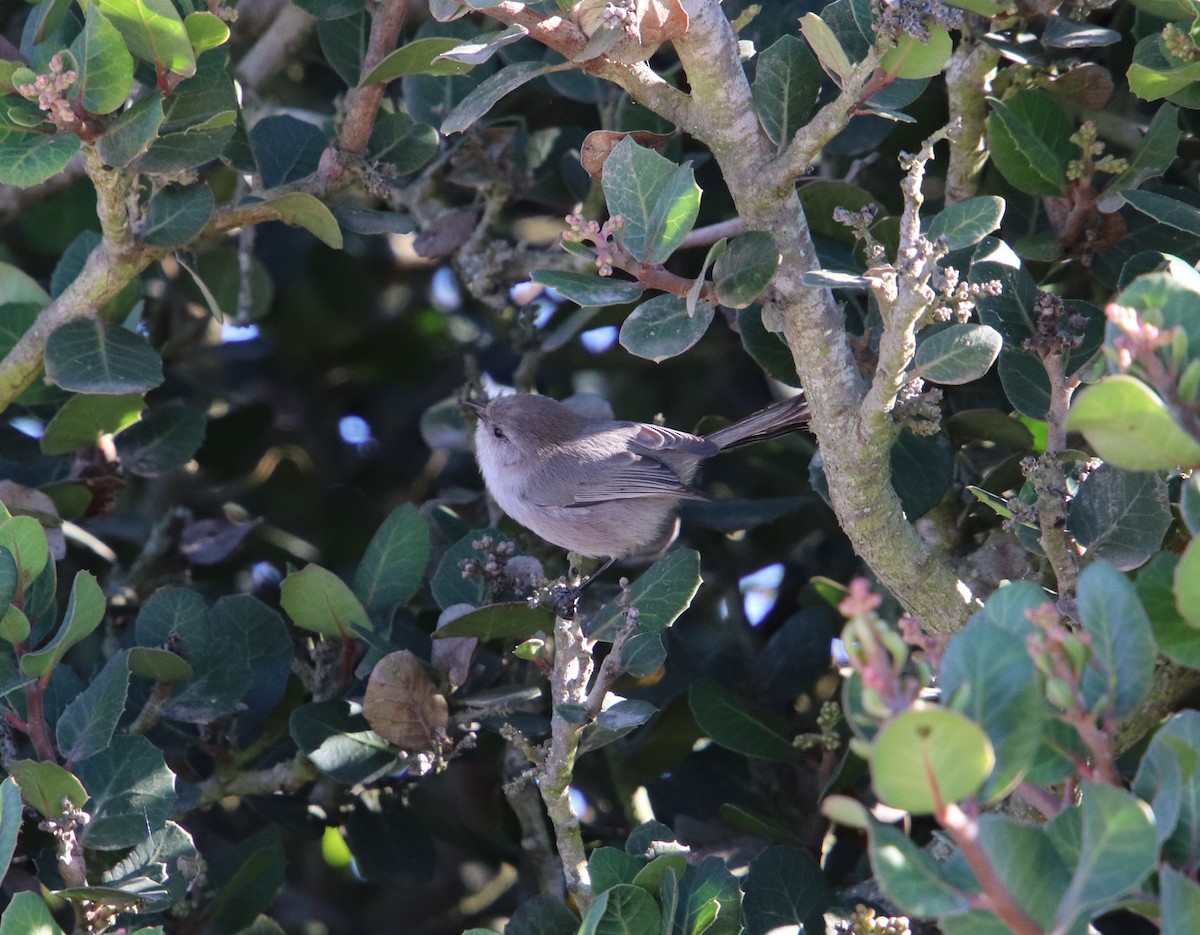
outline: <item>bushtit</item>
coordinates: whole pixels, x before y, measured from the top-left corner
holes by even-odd
[[[674,511],[680,500],[706,500],[705,495],[691,486],[701,461],[726,449],[783,435],[807,425],[808,408],[802,395],[775,403],[738,422],[703,437],[651,424],[588,417],[549,397],[521,394],[496,397],[483,405],[468,403],[479,419],[475,431],[477,460],[489,491],[506,514],[551,543],[584,556],[614,559],[657,552],[667,545],[674,532]]]

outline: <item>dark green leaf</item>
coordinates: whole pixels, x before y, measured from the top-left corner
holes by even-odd
[[[117,110],[127,100],[132,86],[134,63],[120,33],[101,11],[98,3],[86,8],[84,29],[72,44],[70,50],[79,66],[77,81],[79,100],[85,110],[95,114],[107,114]]]
[[[249,136],[264,188],[270,189],[306,178],[316,172],[320,158],[328,143],[328,133],[313,124],[287,115],[276,115],[259,120],[250,130]]]
[[[482,548],[478,548],[474,545],[490,539],[493,549],[497,543],[511,541],[493,527],[471,531],[449,548],[443,556],[430,582],[431,590],[439,606],[444,609],[454,604],[465,603],[478,606],[483,600],[485,592],[485,582],[481,575],[464,577],[462,573],[462,563],[469,560],[484,564],[488,553]]]
[[[789,349],[780,336],[767,330],[763,327],[761,309],[757,305],[738,311],[737,320],[737,329],[744,348],[769,377],[796,388],[802,385],[795,371],[795,366]]]
[[[1178,108],[1165,103],[1157,108],[1140,144],[1128,161],[1128,167],[1112,179],[1099,201],[1101,209],[1107,211],[1116,210],[1123,199],[1120,192],[1137,188],[1144,182],[1162,174],[1175,162],[1180,137]]]
[[[997,814],[986,814],[979,818],[980,842],[1000,877],[1019,904],[1047,931],[1051,930],[1056,912],[1069,883],[1070,873],[1063,860],[1043,828]],[[959,931],[974,931],[967,926]]]
[[[437,869],[437,856],[433,839],[414,809],[408,808],[386,807],[372,810],[361,802],[351,813],[346,823],[346,842],[353,854],[358,873],[369,881],[382,884],[405,879],[429,880]]]
[[[679,245],[694,221],[699,203],[699,190],[692,179],[690,166],[680,167],[651,149],[640,146],[630,137],[626,137],[615,145],[604,164],[602,184],[611,216],[621,215],[625,221],[617,236],[618,241],[638,260],[650,263],[663,263]]]
[[[321,50],[330,66],[351,89],[359,84],[363,59],[368,45],[372,17],[361,8],[355,13],[335,19],[320,19],[317,25],[317,33]]]
[[[77,774],[91,795],[86,809],[93,818],[82,833],[83,844],[91,849],[109,850],[130,847],[141,843],[154,831],[162,827],[175,805],[174,776],[166,766],[162,752],[143,736],[115,736],[108,748],[78,763]]]
[[[178,902],[186,896],[201,870],[199,854],[189,833],[173,822],[168,821],[103,874],[102,879],[106,885],[139,900],[139,910],[145,912],[161,911]],[[150,935],[150,930],[138,929],[138,935]]]
[[[357,569],[353,583],[353,590],[371,615],[386,615],[395,607],[407,601],[416,593],[429,560],[431,547],[428,525],[413,505],[404,504],[393,511],[375,533]]]
[[[1001,226],[1006,206],[1004,199],[997,196],[978,196],[947,207],[930,222],[926,235],[931,241],[944,236],[951,251],[973,246]]]
[[[1162,935],[1187,935],[1200,930],[1200,887],[1186,875],[1168,866],[1164,866],[1160,871],[1161,904]]]
[[[743,919],[746,935],[765,935],[781,927],[800,926],[804,932],[820,932],[824,925],[823,913],[832,900],[831,890],[817,862],[808,854],[800,849],[786,846],[773,846],[767,848],[751,861],[743,886]]]
[[[779,734],[745,709],[740,699],[711,679],[704,678],[692,683],[688,695],[689,704],[698,726],[718,745],[747,756],[776,760],[795,760],[801,756],[789,740]]]
[[[912,520],[924,515],[940,502],[953,479],[954,465],[954,453],[944,432],[931,436],[920,436],[905,428],[898,437],[891,451],[892,482],[906,515]]]
[[[741,893],[737,880],[719,857],[708,856],[698,864],[690,866],[679,882],[677,904],[671,929],[672,935],[736,935],[741,931]]]
[[[24,188],[38,184],[63,171],[80,146],[80,140],[75,134],[65,133],[52,134],[6,122],[0,117],[0,183]]]
[[[129,650],[129,669],[132,674],[157,681],[168,682],[179,682],[189,680],[193,675],[195,670],[182,657],[168,650],[148,647],[136,646]]]
[[[1172,519],[1166,482],[1161,475],[1150,472],[1131,472],[1106,464],[1087,476],[1070,506],[1068,531],[1092,558],[1110,562],[1123,570],[1129,570],[1143,564],[1158,550]]]
[[[924,850],[917,847],[900,829],[872,821],[869,835],[871,864],[880,887],[886,895],[905,911],[915,916],[944,918],[963,914],[970,908],[969,893],[978,888],[973,880],[953,879],[951,865],[937,862]]]
[[[701,583],[699,554],[691,549],[677,548],[658,560],[631,584],[628,594],[628,604],[638,608],[640,626],[647,630],[660,631],[671,625],[690,605]],[[626,620],[622,608],[615,599],[604,606],[587,624],[587,635],[594,640],[610,641]]]
[[[1165,552],[1158,554],[1140,569],[1136,582],[1138,596],[1148,616],[1158,650],[1167,658],[1189,668],[1200,668],[1200,630],[1186,622],[1178,609],[1174,591],[1174,584],[1180,556]]]
[[[579,935],[656,935],[660,922],[660,910],[653,897],[641,887],[625,884],[620,884],[600,893],[592,904],[579,929]]]
[[[244,932],[255,935],[249,928],[274,901],[285,880],[286,852],[276,833],[261,833],[248,841],[240,843],[239,850],[225,859],[225,873],[216,875],[215,886],[216,895],[209,906],[209,930],[215,935],[233,935]]]
[[[1067,161],[1078,156],[1078,149],[1069,141],[1074,129],[1072,123],[1047,93],[1036,89],[1021,91],[1005,100],[990,97],[991,114],[987,119],[989,155],[1003,176],[1016,188],[1033,195],[1054,196],[1061,195],[1067,186],[1066,171]]]
[[[1124,717],[1135,709],[1151,686],[1154,671],[1155,647],[1148,619],[1131,582],[1111,565],[1099,561],[1088,566],[1080,576],[1077,589],[1078,614],[1081,625],[1092,637],[1092,655],[1080,684],[1089,710],[1099,706],[1117,718]]]
[[[980,378],[988,371],[1000,352],[1003,340],[999,332],[987,325],[953,324],[938,330],[918,344],[914,360],[915,369],[920,376],[935,383],[954,385],[968,383]]]
[[[145,223],[140,233],[143,240],[150,245],[160,247],[178,247],[194,239],[203,229],[212,215],[215,205],[212,192],[208,185],[203,182],[187,186],[171,184],[159,190],[150,200]]]
[[[11,776],[7,776],[0,784],[0,871],[7,873],[15,851],[23,819],[21,797],[16,780]]]
[[[295,0],[295,5],[316,17],[322,19],[338,19],[361,12],[364,7],[364,0]]]
[[[505,931],[506,935],[576,935],[579,925],[579,919],[560,901],[551,897],[540,895],[535,895],[521,903],[506,924]]]
[[[660,669],[665,661],[666,651],[662,633],[658,631],[639,628],[625,643],[621,651],[621,662],[626,671],[635,678],[643,678],[648,677]]]
[[[156,137],[164,119],[163,100],[160,93],[154,92],[141,98],[131,107],[117,116],[97,142],[97,149],[101,158],[107,165],[120,168],[126,167],[139,156],[145,153]]]
[[[104,749],[109,745],[124,709],[129,687],[129,650],[123,650],[112,656],[83,692],[71,701],[64,710],[55,727],[59,752],[68,764],[75,763]]]
[[[697,305],[694,315],[689,316],[684,298],[671,294],[662,294],[648,300],[633,310],[622,325],[619,336],[620,344],[632,354],[658,363],[681,354],[696,344],[704,334],[713,318],[716,309],[709,303],[703,301]]]
[[[140,159],[139,166],[143,171],[169,173],[199,166],[219,157],[235,134],[238,104],[227,55],[223,50],[209,53],[200,58],[195,76],[180,83],[162,102],[164,116],[157,139]]]
[[[598,847],[589,855],[588,868],[594,892],[599,893],[621,884],[631,884],[639,871],[643,868],[646,861],[621,849],[613,847]]]
[[[490,604],[456,618],[438,629],[434,635],[435,639],[446,638],[473,637],[484,640],[503,638],[520,640],[533,636],[539,632],[548,633],[552,631],[554,623],[553,613],[546,608],[532,607],[524,601]]]
[[[436,129],[426,124],[415,124],[405,113],[398,112],[384,115],[377,121],[369,142],[367,152],[368,158],[387,163],[401,175],[416,172],[428,163],[438,151],[439,137]]]
[[[489,112],[503,97],[542,74],[546,68],[540,61],[525,61],[508,65],[486,79],[453,108],[443,121],[440,128],[441,133],[447,135],[465,130]]]
[[[644,291],[640,283],[579,273],[541,269],[534,269],[530,275],[531,279],[553,289],[565,298],[583,307],[623,304],[636,301]]]
[[[119,326],[109,324],[99,319],[78,319],[63,325],[50,334],[46,342],[45,359],[47,379],[65,389],[76,392],[117,395],[145,392],[159,385],[163,380],[162,363],[158,355],[144,338]]]
[[[159,475],[186,465],[192,458],[203,442],[207,423],[204,413],[191,405],[178,401],[172,401],[147,411],[142,419],[115,436],[116,450],[125,468],[132,473],[144,476]]]
[[[1034,670],[1025,635],[1002,629],[978,614],[948,643],[940,675],[944,699],[949,707],[969,717],[985,730],[995,752],[996,764],[981,792],[981,799],[989,801],[1005,796],[1021,779],[1037,753],[1041,740],[1044,711],[1044,690]]]
[[[770,282],[782,259],[772,235],[762,231],[751,231],[734,238],[713,265],[713,278],[718,300],[721,304],[736,308],[745,308],[757,299]]]
[[[309,759],[322,771],[337,781],[348,785],[375,779],[392,769],[396,761],[395,752],[388,743],[371,729],[361,714],[353,713],[348,703],[340,699],[303,705],[292,713],[289,724],[292,738]]]
[[[803,41],[794,36],[784,35],[758,56],[752,92],[754,105],[758,118],[769,138],[774,142],[782,145],[788,143],[800,127],[804,125],[812,114],[823,77],[819,64]]]
[[[1022,341],[1034,334],[1035,317],[1033,306],[1036,296],[1036,286],[1031,276],[1011,248],[1002,241],[989,237],[984,240],[974,254],[971,264],[969,279],[972,285],[980,285],[997,280],[1002,287],[999,295],[980,294],[975,301],[981,321],[998,331],[1003,338],[1006,349],[1018,350]]]
[[[1200,209],[1166,195],[1145,191],[1124,191],[1122,196],[1126,202],[1139,211],[1156,221],[1195,236],[1200,236]]]

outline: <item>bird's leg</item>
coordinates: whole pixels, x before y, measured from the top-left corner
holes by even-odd
[[[609,568],[615,562],[616,558],[610,557],[602,566],[570,587],[559,587],[554,590],[554,607],[556,615],[564,619],[571,619],[575,616],[577,600],[582,591],[587,587]],[[578,578],[578,571],[576,563],[572,561],[570,578]]]

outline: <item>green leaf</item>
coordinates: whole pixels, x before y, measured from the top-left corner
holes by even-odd
[[[1161,935],[1187,935],[1200,930],[1200,886],[1184,874],[1169,866],[1165,866],[1160,869],[1159,876],[1160,881]],[[5,934],[0,929],[0,935]]]
[[[453,48],[436,56],[438,61],[452,61],[459,62],[472,66],[483,63],[492,57],[500,48],[518,41],[528,35],[528,31],[524,26],[513,24],[501,30],[491,30],[483,33],[466,42],[458,44]]]
[[[1200,465],[1200,442],[1181,427],[1155,392],[1135,377],[1124,373],[1107,377],[1075,394],[1067,421],[1068,430],[1081,432],[1100,457],[1114,466],[1133,471],[1165,470]]]
[[[428,526],[413,504],[404,504],[393,511],[375,533],[358,567],[353,582],[353,590],[369,614],[386,616],[397,606],[406,602],[414,595],[421,582],[430,557],[431,544]]]
[[[666,655],[665,645],[661,632],[639,627],[622,647],[621,662],[626,671],[635,678],[646,678],[659,670],[665,661]]]
[[[487,551],[476,547],[475,543],[491,539],[493,549],[497,543],[511,541],[494,527],[469,531],[446,551],[430,581],[431,590],[437,605],[443,609],[455,604],[465,603],[477,606],[483,602],[485,591],[485,584],[481,575],[464,577],[462,573],[462,562],[469,560],[484,563],[487,559]]]
[[[194,53],[198,56],[204,52],[218,47],[226,43],[230,35],[230,27],[218,16],[209,12],[193,12],[184,17],[184,25]]]
[[[136,421],[145,407],[145,400],[139,393],[111,396],[87,395],[73,395],[47,425],[40,442],[43,453],[52,455],[65,454],[83,448],[95,446],[101,436],[118,432]]]
[[[1024,632],[1004,631],[979,613],[972,617],[967,626],[953,637],[946,648],[939,679],[947,706],[970,718],[984,729],[995,753],[996,763],[981,792],[983,801],[993,801],[1006,795],[1023,777],[1039,749],[1045,708],[1044,691],[1027,650]]]
[[[31,304],[43,307],[50,303],[50,297],[36,280],[16,266],[6,263],[0,263],[0,307],[9,306],[13,304]],[[3,322],[5,317],[12,314],[11,309],[6,309],[6,316],[0,316],[0,322]]]
[[[946,28],[938,25],[929,25],[927,39],[919,39],[906,33],[900,34],[895,45],[884,54],[879,67],[884,71],[900,79],[916,79],[932,77],[941,73],[953,51],[953,43]]]
[[[80,570],[74,578],[65,615],[54,637],[49,644],[34,652],[25,653],[21,658],[20,667],[25,676],[44,676],[60,662],[67,650],[93,632],[103,620],[106,608],[106,600],[103,592],[93,575]]]
[[[1081,625],[1092,637],[1092,654],[1080,685],[1089,710],[1099,707],[1119,719],[1133,712],[1151,686],[1154,672],[1155,646],[1147,616],[1132,584],[1125,575],[1106,563],[1097,562],[1088,566],[1080,576],[1077,588],[1078,615]]]
[[[1158,551],[1172,519],[1165,479],[1157,473],[1125,471],[1110,464],[1105,464],[1085,478],[1070,506],[1068,531],[1092,558],[1110,562],[1125,571],[1142,564]]]
[[[621,884],[632,884],[639,871],[644,867],[645,861],[621,849],[609,846],[594,849],[588,859],[588,868],[594,892],[599,893]]]
[[[46,341],[45,360],[47,379],[62,388],[73,392],[115,395],[143,393],[159,385],[163,379],[161,359],[145,338],[126,329],[100,320],[88,318],[68,322],[51,333]]]
[[[372,20],[366,10],[360,7],[355,13],[334,19],[321,18],[317,24],[317,34],[320,47],[328,64],[350,88],[358,87],[364,58],[368,45]]]
[[[640,887],[629,884],[619,884],[599,894],[590,907],[579,928],[579,935],[658,935],[661,915],[658,905],[650,894]]]
[[[732,240],[713,266],[713,278],[718,300],[721,304],[739,309],[747,307],[757,299],[773,278],[781,260],[781,256],[771,234],[763,231],[749,231]]]
[[[539,61],[524,61],[505,66],[482,82],[451,110],[442,123],[440,130],[444,135],[463,131],[485,115],[505,96],[545,72],[548,67]]]
[[[1200,544],[1200,539],[1193,538],[1180,558],[1174,577],[1175,605],[1185,621],[1193,627],[1200,628]]]
[[[158,137],[141,157],[139,167],[146,172],[167,174],[197,167],[219,157],[225,150],[236,130],[238,103],[227,53],[222,51],[204,55],[199,61],[195,75],[179,84],[162,102],[164,114]]]
[[[932,814],[940,803],[953,803],[977,792],[991,773],[995,763],[995,755],[988,737],[979,726],[955,711],[933,706],[911,708],[887,721],[872,740],[870,758],[872,785],[878,797],[884,804],[916,814]]]
[[[129,50],[136,58],[153,64],[165,70],[188,78],[196,73],[196,58],[184,24],[171,0],[93,0],[94,4],[104,13],[124,38]]]
[[[439,58],[445,53],[457,48],[462,42],[458,38],[438,36],[411,40],[389,54],[363,78],[360,85],[388,82],[404,75],[422,74],[436,76],[463,75],[473,67],[470,63]]]
[[[1124,895],[1138,888],[1156,867],[1159,842],[1147,807],[1123,789],[1092,781],[1081,783],[1081,800],[1078,815],[1063,812],[1046,826],[1049,835],[1074,870],[1071,883],[1059,906],[1057,917],[1063,931],[1069,931],[1077,923],[1116,905]]]
[[[918,848],[900,829],[870,820],[869,853],[872,868],[881,890],[902,909],[914,916],[942,918],[965,914],[970,908],[970,893],[979,887],[967,872],[967,879],[955,879],[952,864],[936,862],[924,849]]]
[[[83,692],[78,695],[66,706],[55,727],[58,749],[67,764],[75,763],[105,749],[110,743],[124,709],[129,687],[129,650],[122,650],[112,656]]]
[[[316,564],[309,564],[303,570],[289,574],[282,583],[280,590],[280,605],[298,626],[331,638],[351,639],[356,627],[369,631],[371,627],[367,612],[349,587],[334,573]]]
[[[910,520],[916,519],[935,507],[942,499],[954,478],[954,453],[945,434],[941,433],[931,436],[921,436],[906,428],[901,430],[890,452],[892,485],[900,499],[902,508]]]
[[[580,920],[562,902],[554,898],[540,895],[535,895],[521,903],[505,926],[505,935],[577,935]]]
[[[28,891],[15,894],[0,918],[0,935],[64,935],[63,931],[54,920],[42,899],[37,893]]]
[[[1061,195],[1067,186],[1066,169],[1067,162],[1078,155],[1078,149],[1069,140],[1074,131],[1072,123],[1048,94],[1036,89],[1019,92],[1006,100],[989,98],[991,113],[987,120],[989,155],[999,171],[1013,186],[1029,194],[1048,196]]]
[[[186,186],[172,183],[159,190],[150,198],[146,219],[140,233],[142,240],[151,246],[164,247],[179,247],[191,241],[203,230],[213,213],[215,204],[212,192],[206,183],[202,182]]]
[[[1169,196],[1147,191],[1125,191],[1120,193],[1125,201],[1137,210],[1147,215],[1156,221],[1195,236],[1200,236],[1200,209]]]
[[[1005,200],[998,196],[978,196],[947,207],[932,219],[925,234],[931,240],[935,240],[944,236],[951,251],[962,249],[974,245],[1000,227],[1006,208]]]
[[[109,166],[124,168],[145,152],[156,138],[164,119],[163,100],[160,93],[154,92],[141,98],[131,107],[117,116],[108,126],[97,142],[97,149],[102,160]]]
[[[534,269],[530,275],[531,280],[552,288],[563,297],[583,307],[590,307],[623,304],[635,301],[643,294],[643,288],[640,283],[580,273],[541,269]]]
[[[979,817],[979,840],[997,873],[1015,899],[1046,932],[1052,930],[1054,917],[1069,883],[1070,873],[1063,859],[1042,827],[1026,823],[998,814],[986,814]],[[974,932],[968,925],[961,932]],[[965,916],[960,919],[965,922],[971,917]]]
[[[134,646],[129,651],[128,663],[131,674],[157,681],[172,683],[186,681],[193,677],[194,671],[191,665],[179,655],[168,650],[139,646]]]
[[[792,35],[784,35],[758,56],[752,92],[753,103],[760,122],[768,137],[778,145],[786,145],[811,116],[816,103],[822,80],[822,72],[819,64],[803,41]]]
[[[602,184],[611,216],[622,215],[624,222],[616,237],[623,247],[639,261],[655,264],[664,262],[681,243],[694,222],[699,204],[700,192],[694,181],[690,165],[678,166],[653,150],[639,145],[629,135],[616,144],[604,164]]]
[[[438,629],[433,635],[435,639],[462,637],[475,637],[482,640],[489,640],[497,638],[522,639],[531,637],[540,632],[549,633],[553,630],[554,618],[552,611],[541,607],[531,607],[526,601],[490,604],[456,618]]]
[[[640,627],[656,632],[666,629],[689,607],[701,583],[699,552],[690,549],[677,548],[658,560],[631,584],[628,594],[628,604],[638,608]],[[587,622],[586,633],[593,640],[610,641],[624,622],[623,608],[614,600],[608,603]]]
[[[1003,344],[1003,339],[999,332],[987,325],[952,324],[938,330],[918,344],[914,360],[915,371],[921,377],[932,382],[947,385],[961,385],[978,379],[986,373],[998,356]]]
[[[15,565],[19,581],[19,587],[22,592],[26,590],[47,565],[49,558],[49,547],[45,530],[37,519],[31,516],[10,516],[0,521],[0,546],[8,552]],[[8,510],[4,510],[2,515],[6,515]]]
[[[710,856],[691,866],[679,881],[678,898],[671,931],[680,935],[738,935],[741,931],[741,893],[737,880],[727,868],[720,857]]]
[[[23,188],[36,185],[63,171],[80,146],[79,136],[68,133],[52,134],[6,122],[0,117],[0,183]]]
[[[0,784],[0,872],[7,873],[15,851],[23,819],[21,797],[17,782],[12,776],[7,776]]]
[[[237,933],[247,935],[279,935],[283,930],[272,927],[263,932],[257,922],[274,901],[284,882],[287,856],[277,831],[264,831],[239,844],[233,852],[227,855],[211,881],[215,894],[208,907],[210,931],[214,933]]]
[[[396,761],[395,752],[388,743],[371,729],[364,718],[343,699],[304,704],[292,713],[289,723],[291,736],[303,753],[324,773],[346,785],[370,781],[393,769]]]
[[[78,99],[86,111],[96,114],[109,114],[121,107],[129,96],[133,81],[134,62],[119,31],[104,15],[95,3],[86,8],[84,27],[69,49],[78,64],[79,71],[77,79]]]
[[[832,30],[817,14],[809,12],[800,18],[800,28],[805,39],[812,48],[822,66],[837,82],[841,87],[852,68],[849,58]]]
[[[437,130],[426,124],[415,124],[407,114],[398,112],[382,115],[376,122],[368,144],[367,155],[369,159],[385,162],[403,176],[417,171],[427,164],[438,152],[439,138]]]
[[[1140,39],[1135,47],[1131,64],[1127,72],[1130,90],[1139,97],[1148,101],[1160,100],[1188,88],[1200,79],[1200,62],[1180,60],[1166,51],[1161,33],[1157,32]],[[1188,17],[1195,16],[1194,12],[1189,12]]]
[[[769,377],[790,386],[797,387],[801,386],[790,351],[780,336],[767,330],[763,325],[761,307],[752,306],[737,313],[737,330],[744,348]]]
[[[248,132],[264,188],[269,189],[304,179],[316,172],[322,155],[328,143],[328,133],[311,123],[288,115],[276,115],[259,120]]]
[[[767,759],[789,761],[799,759],[801,755],[789,740],[779,734],[745,709],[740,699],[712,679],[704,678],[692,683],[688,693],[689,706],[698,726],[718,745],[746,756]]]
[[[303,192],[290,192],[267,200],[265,204],[273,209],[281,221],[307,230],[332,249],[341,249],[343,245],[343,237],[337,221],[330,209],[313,195]]]
[[[1127,168],[1112,179],[1099,200],[1100,210],[1109,211],[1116,210],[1123,199],[1121,192],[1137,188],[1146,181],[1162,175],[1176,160],[1180,136],[1178,108],[1166,103],[1157,108],[1140,144],[1129,159]]]
[[[688,316],[685,299],[672,294],[662,294],[642,303],[626,319],[620,328],[619,343],[632,354],[658,363],[683,353],[697,343],[704,334],[713,318],[715,310],[711,303],[703,302],[699,303],[693,316]]]
[[[77,808],[82,808],[88,799],[88,793],[78,778],[56,763],[28,760],[15,760],[7,766],[8,771],[18,784],[22,799],[46,817],[57,818],[63,815],[63,803],[66,799]]]
[[[174,822],[168,821],[105,872],[100,879],[109,887],[138,898],[138,910],[142,912],[162,911],[183,900],[201,872],[200,856],[190,835]],[[138,929],[134,935],[163,935],[161,929]]]
[[[1186,621],[1179,610],[1175,594],[1176,574],[1180,558],[1177,554],[1164,552],[1158,554],[1140,569],[1135,584],[1139,599],[1146,611],[1159,652],[1168,659],[1190,668],[1200,668],[1200,629]]]
[[[743,919],[746,935],[765,935],[778,929],[799,925],[804,932],[819,932],[824,926],[823,913],[832,900],[831,890],[817,862],[807,853],[797,848],[785,846],[772,846],[763,850],[751,861],[743,885]]]
[[[123,466],[132,473],[142,476],[157,476],[184,466],[190,461],[203,442],[207,423],[204,413],[195,407],[180,401],[172,401],[151,409],[138,421],[115,436],[115,447]]]
[[[162,828],[175,805],[174,776],[166,766],[162,752],[144,737],[135,735],[115,736],[107,748],[78,764],[77,773],[91,795],[86,808],[93,818],[81,835],[85,847],[102,850],[115,850],[141,844],[152,831]]]

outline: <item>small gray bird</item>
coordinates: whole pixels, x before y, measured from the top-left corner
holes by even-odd
[[[691,485],[702,460],[730,448],[772,438],[806,427],[810,413],[802,395],[770,405],[740,421],[703,437],[651,424],[588,417],[547,396],[518,394],[496,397],[485,404],[466,404],[479,417],[475,432],[476,457],[488,489],[505,513],[549,542],[584,556],[614,559],[655,553],[667,545],[674,532],[674,511],[680,501],[708,499]]]

